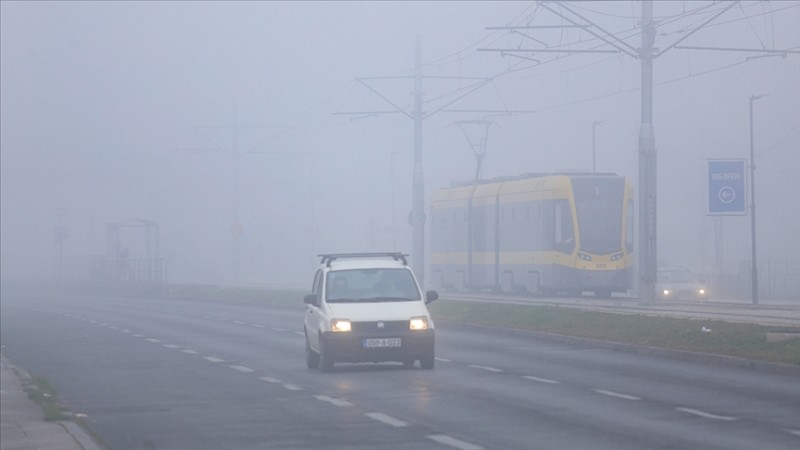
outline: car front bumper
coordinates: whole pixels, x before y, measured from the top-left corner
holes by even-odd
[[[433,355],[435,340],[434,329],[397,332],[384,333],[354,332],[339,333],[329,332],[322,334],[322,344],[325,352],[337,362],[372,362],[395,361],[411,361]],[[366,347],[364,342],[368,339],[391,339],[400,338],[400,345],[395,347]]]

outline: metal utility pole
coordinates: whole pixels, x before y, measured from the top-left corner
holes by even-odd
[[[596,173],[596,129],[597,125],[604,123],[606,121],[594,121],[592,124],[592,173]]]
[[[755,176],[754,145],[754,137],[753,106],[754,101],[765,96],[763,95],[752,95],[749,99],[749,116],[750,138],[750,193],[751,205],[750,209],[751,223],[751,236],[752,258],[751,278],[752,294],[752,304],[759,304],[758,274],[756,236]]]
[[[655,139],[652,118],[653,64],[653,45],[655,37],[655,24],[653,20],[653,0],[645,0],[642,4],[642,45],[638,52],[641,63],[641,120],[639,136],[639,227],[640,231],[639,264],[640,271],[639,298],[642,303],[652,303],[655,298],[655,287],[657,268],[657,198],[656,194],[657,184],[657,169]]]
[[[425,287],[425,223],[426,219],[424,206],[425,196],[422,155],[422,123],[423,119],[422,100],[423,96],[422,87],[421,50],[421,37],[416,35],[416,59],[414,77],[414,123],[415,137],[412,191],[413,208],[411,220],[412,224],[412,264],[420,285]]]
[[[481,176],[482,166],[483,160],[485,159],[488,140],[488,136],[489,128],[496,123],[495,122],[486,120],[461,120],[454,123],[458,125],[465,137],[476,159],[476,164],[475,181],[479,180]],[[478,140],[478,142],[473,142],[464,127],[466,125],[478,125],[484,127],[482,136]]]

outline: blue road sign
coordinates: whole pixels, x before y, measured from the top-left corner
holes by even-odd
[[[746,215],[746,184],[745,180],[746,160],[742,159],[726,159],[722,160],[708,160],[708,215]]]

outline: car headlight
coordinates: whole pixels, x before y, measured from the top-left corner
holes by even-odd
[[[424,330],[428,329],[428,321],[427,317],[422,316],[420,317],[414,317],[410,319],[409,326],[409,330]]]
[[[352,329],[351,321],[346,319],[333,319],[331,322],[331,330],[334,332],[350,332]]]

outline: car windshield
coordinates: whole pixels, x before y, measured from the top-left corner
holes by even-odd
[[[696,278],[694,276],[692,272],[687,269],[678,269],[674,270],[665,270],[659,271],[658,276],[658,282],[670,282],[689,283],[696,282]]]
[[[362,302],[403,301],[421,300],[421,297],[410,271],[405,269],[357,269],[353,270],[330,271],[327,276],[327,284],[326,298],[330,303]]]

